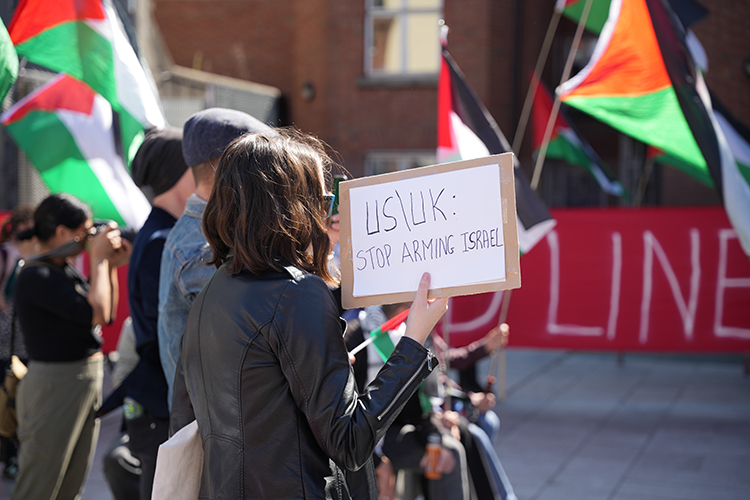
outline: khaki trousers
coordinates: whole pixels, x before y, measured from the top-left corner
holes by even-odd
[[[95,416],[96,409],[101,405],[103,373],[103,355],[98,354],[76,362],[50,363],[30,361],[28,372],[20,383],[17,396],[18,436],[20,443],[19,470],[12,496],[13,500],[74,500],[80,498],[93,458],[99,431],[99,421]]]

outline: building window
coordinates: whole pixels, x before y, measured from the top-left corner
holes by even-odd
[[[365,72],[367,76],[375,77],[424,76],[433,76],[438,73],[440,66],[439,21],[442,17],[442,0],[366,0],[365,35]]]
[[[419,167],[436,164],[436,155],[434,150],[410,150],[388,151],[381,150],[379,151],[370,151],[365,154],[365,175],[367,176],[399,171]]]

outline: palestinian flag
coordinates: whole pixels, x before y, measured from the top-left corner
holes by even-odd
[[[581,72],[557,89],[563,101],[582,110],[677,159],[685,172],[701,182],[715,187],[722,197],[726,210],[745,252],[750,256],[750,192],[731,149],[731,145],[721,125],[721,114],[714,114],[712,100],[691,48],[686,26],[702,15],[698,9],[692,17],[676,12],[666,0],[612,0],[609,17],[603,29],[591,60]]]
[[[686,29],[686,43],[696,64],[705,72],[708,68],[707,56],[704,48],[692,31],[688,29],[690,25],[703,18],[708,14],[708,10],[700,4],[694,0],[680,0],[671,4],[673,9]],[[608,18],[611,0],[593,0],[585,28],[596,35],[600,34]],[[582,16],[586,0],[557,0],[555,9],[564,16],[577,24]]]
[[[88,204],[96,218],[109,219],[136,229],[140,228],[151,210],[150,204],[131,179],[120,156],[115,149],[113,129],[113,113],[110,104],[86,84],[66,74],[60,74],[17,103],[0,117],[3,125],[40,173],[42,179],[53,193],[70,193]]]
[[[721,130],[735,161],[734,163],[726,162],[722,163],[722,183],[724,203],[727,214],[736,232],[745,253],[750,256],[750,130],[729,113],[723,105],[712,95],[712,103],[715,120]]]
[[[612,0],[608,19],[601,33],[590,62],[580,73],[559,87],[557,91],[564,103],[588,113],[611,126],[680,160],[684,172],[700,182],[713,186],[721,169],[716,139],[705,107],[693,99],[698,97],[696,87],[697,71],[684,45],[684,29],[678,34],[672,23],[672,17],[662,0]]]
[[[21,0],[10,23],[9,32],[18,54],[33,63],[47,68],[55,72],[65,72],[86,83],[108,101],[116,113],[125,157],[129,164],[142,141],[144,129],[165,126],[165,121],[156,96],[154,83],[146,73],[128,40],[121,23],[110,0]]]
[[[446,162],[478,158],[512,151],[510,145],[493,118],[470,86],[460,69],[443,45],[442,54],[442,63],[438,86],[438,135],[437,162]],[[554,228],[556,222],[533,190],[514,157],[516,168],[514,167],[518,225],[519,248],[522,254],[527,253]]]
[[[732,152],[741,175],[745,180],[747,184],[750,184],[750,130],[732,115],[728,111],[712,93],[712,102],[714,114],[723,132],[729,146]]]
[[[628,198],[629,194],[615,176],[589,144],[573,126],[562,107],[557,116],[546,154],[547,158],[558,159],[585,169],[593,176],[604,192],[611,195]],[[545,85],[540,81],[533,101],[531,114],[532,122],[532,131],[534,151],[538,152],[541,147],[546,129],[553,105],[551,94]]]
[[[17,55],[4,24],[0,20],[0,102],[3,100],[13,85],[18,75],[19,64]]]
[[[600,34],[608,16],[611,0],[593,0],[585,25],[586,29],[595,34]],[[555,9],[565,17],[576,23],[578,23],[582,15],[587,0],[557,0]]]
[[[737,160],[747,163],[746,144],[743,140],[739,125],[736,121],[729,122],[730,116],[709,92],[701,71],[696,65],[685,25],[691,22],[690,18],[680,11],[674,11],[666,0],[646,0],[666,69],[684,114],[716,187],[723,201],[726,212],[738,236],[744,252],[750,256],[750,187]],[[699,16],[702,10],[698,9],[695,15]],[[694,3],[686,0],[688,4]]]

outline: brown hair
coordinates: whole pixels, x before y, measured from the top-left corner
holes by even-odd
[[[237,274],[244,268],[256,273],[269,269],[281,270],[284,265],[292,264],[320,277],[329,285],[335,282],[328,269],[329,240],[323,204],[324,200],[322,191],[332,163],[319,140],[292,129],[284,129],[273,133],[247,134],[237,139],[226,148],[220,159],[213,188],[203,216],[204,233],[213,251],[212,264],[218,267],[228,260],[229,253],[234,252],[233,261],[227,270],[232,274]],[[307,250],[312,246],[312,256]]]

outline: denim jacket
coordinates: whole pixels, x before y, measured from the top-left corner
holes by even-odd
[[[166,239],[163,250],[160,270],[159,291],[158,337],[161,362],[168,385],[168,401],[171,408],[175,370],[180,351],[180,347],[189,312],[195,298],[205,284],[215,272],[215,267],[206,265],[212,259],[212,252],[202,230],[202,218],[207,202],[194,194],[188,198],[184,213],[176,223]]]

